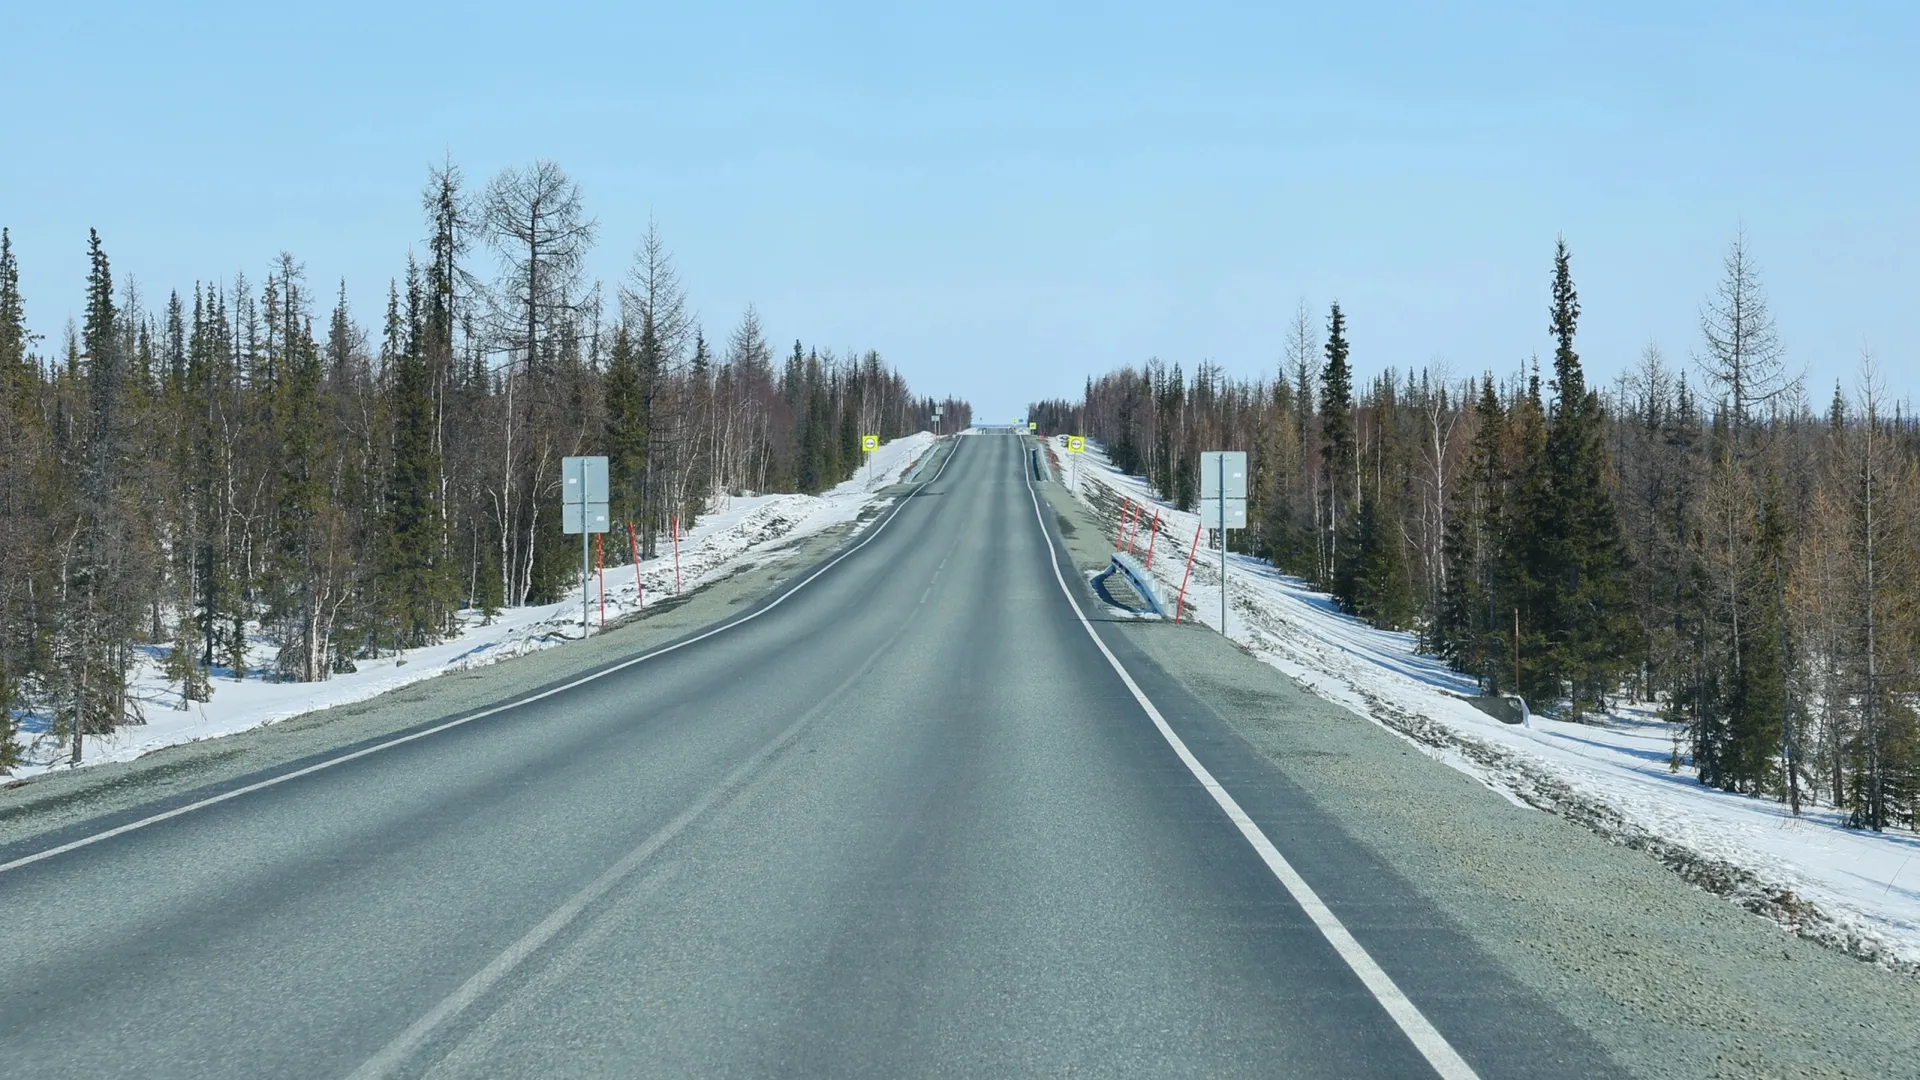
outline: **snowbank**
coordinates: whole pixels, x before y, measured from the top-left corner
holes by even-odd
[[[1520,803],[1558,812],[1628,846],[1646,850],[1699,886],[1721,894],[1799,934],[1895,969],[1920,973],[1920,835],[1850,831],[1831,808],[1806,809],[1796,818],[1781,803],[1708,789],[1684,766],[1683,731],[1642,705],[1627,705],[1593,723],[1568,723],[1535,714],[1525,726],[1504,724],[1468,704],[1476,684],[1433,658],[1418,654],[1411,634],[1378,630],[1340,613],[1331,598],[1249,556],[1231,555],[1228,564],[1230,637],[1316,694],[1434,749],[1435,756]],[[1153,498],[1144,479],[1121,474],[1091,445],[1080,461],[1078,495],[1111,518],[1124,499],[1159,507],[1162,529],[1152,573],[1177,594],[1198,519]],[[1194,561],[1185,617],[1220,628],[1219,551],[1202,551]]]
[[[374,660],[356,660],[357,670],[319,683],[278,682],[256,674],[239,681],[215,676],[212,699],[181,712],[177,685],[168,683],[162,673],[165,648],[147,648],[131,673],[130,695],[147,722],[85,740],[83,765],[129,760],[168,746],[240,732],[309,712],[359,701],[423,680],[547,648],[582,637],[580,597],[578,591],[559,603],[505,609],[489,623],[476,612],[460,612],[460,632],[444,643]],[[903,479],[933,446],[935,437],[923,431],[885,444],[871,455],[870,469],[820,496],[784,494],[723,498],[720,506],[681,538],[677,587],[683,591],[783,554],[764,550],[773,542],[798,539],[856,519],[882,489]],[[46,716],[21,716],[23,764],[12,772],[17,779],[65,767],[68,748],[49,736]],[[630,563],[605,569],[605,619],[609,623],[641,608],[635,569]],[[676,592],[676,568],[670,542],[661,544],[663,555],[638,566],[648,605]],[[276,644],[258,639],[251,653],[255,671],[271,670]],[[598,580],[590,587],[591,614],[597,630],[600,597]],[[626,549],[627,536],[609,532],[606,543]]]

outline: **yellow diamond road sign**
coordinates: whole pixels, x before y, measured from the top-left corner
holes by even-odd
[[[1085,442],[1084,437],[1075,435],[1073,436],[1068,436],[1067,447],[1069,453],[1083,453],[1085,448]]]
[[[876,451],[880,443],[879,436],[870,434],[861,436],[861,443],[863,451],[870,452]]]

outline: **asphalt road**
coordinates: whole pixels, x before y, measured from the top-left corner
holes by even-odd
[[[498,1076],[1168,1076],[1361,1077],[1614,1075],[1609,1059],[1573,1025],[1516,985],[1405,881],[1294,787],[1103,619],[1079,574],[1059,560],[1087,626],[1055,576],[1052,514],[1037,513],[1014,436],[960,438],[946,468],[838,561],[736,627],[506,710],[0,872],[0,1075],[37,1077]],[[0,854],[0,863],[90,834],[82,828]],[[1176,739],[1221,786],[1211,791],[1175,750]]]

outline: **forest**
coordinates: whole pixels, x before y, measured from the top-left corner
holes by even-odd
[[[1556,246],[1545,314],[1553,354],[1497,371],[1455,373],[1442,364],[1383,372],[1355,385],[1353,328],[1338,302],[1322,318],[1302,305],[1291,320],[1280,367],[1270,379],[1236,380],[1208,362],[1187,371],[1157,359],[1088,379],[1082,401],[1037,402],[1029,411],[1045,432],[1081,431],[1102,443],[1116,467],[1141,476],[1182,509],[1196,502],[1198,453],[1231,448],[1250,453],[1249,528],[1231,543],[1329,591],[1348,612],[1379,626],[1416,632],[1421,647],[1477,679],[1487,693],[1520,693],[1536,710],[1593,720],[1620,699],[1654,703],[1681,731],[1668,768],[1693,770],[1701,783],[1790,804],[1835,806],[1855,828],[1917,827],[1920,786],[1920,428],[1868,354],[1854,382],[1819,400],[1789,364],[1750,245],[1743,236],[1729,246],[1720,280],[1709,285],[1688,362],[1673,364],[1652,344],[1612,386],[1589,385],[1575,342],[1581,310],[1566,244]]]
[[[160,296],[111,271],[107,238],[88,232],[89,274],[69,295],[84,298],[84,317],[53,342],[31,334],[12,237],[0,226],[0,774],[11,765],[21,715],[40,714],[78,762],[85,736],[142,722],[141,703],[128,698],[129,673],[142,657],[159,657],[184,709],[230,679],[323,680],[362,659],[435,642],[456,631],[458,613],[553,601],[578,582],[580,548],[561,533],[560,458],[580,453],[609,456],[613,518],[649,558],[670,527],[689,528],[717,493],[820,492],[855,474],[864,433],[890,439],[929,427],[936,407],[948,432],[971,423],[966,401],[920,399],[878,353],[772,346],[751,306],[721,343],[700,326],[659,229],[650,225],[617,287],[586,280],[585,261],[600,230],[564,169],[541,160],[471,189],[452,163],[431,169],[420,197],[423,239],[400,242],[384,308],[369,327],[347,304],[347,283],[312,283],[294,254],[279,253],[253,282],[244,273],[183,284]],[[613,543],[609,560],[626,561],[628,544]],[[264,643],[275,659],[253,673]]]

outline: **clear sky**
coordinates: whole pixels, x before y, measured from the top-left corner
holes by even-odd
[[[654,214],[710,336],[722,338],[752,301],[773,340],[881,350],[923,392],[967,395],[981,420],[1009,419],[1035,396],[1077,396],[1085,375],[1152,355],[1251,375],[1273,369],[1295,303],[1346,306],[1360,372],[1444,359],[1455,372],[1508,371],[1547,342],[1548,273],[1555,234],[1568,237],[1585,312],[1580,345],[1594,379],[1611,380],[1651,341],[1681,363],[1699,346],[1698,315],[1730,238],[1744,224],[1794,363],[1808,370],[1817,403],[1870,345],[1899,396],[1920,390],[1920,11],[1913,2],[1514,3],[1417,3],[1215,4],[526,4],[87,4],[11,0],[0,8],[0,222],[12,227],[31,322],[53,342],[81,303],[87,227],[99,228],[118,274],[135,274],[150,299],[243,269],[257,282],[281,249],[296,254],[323,299],[342,276],[364,325],[424,232],[417,198],[429,163],[450,154],[476,186],[502,166],[550,157],[576,178],[602,231],[591,272],[612,284]]]

